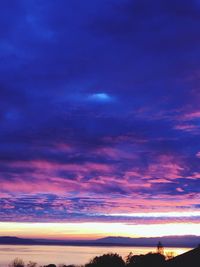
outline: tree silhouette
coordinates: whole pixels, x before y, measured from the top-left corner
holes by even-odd
[[[161,242],[159,241],[157,245],[157,253],[162,254],[160,255],[164,255],[164,248]]]
[[[85,267],[124,267],[125,265],[124,261],[123,261],[122,257],[117,254],[109,253],[111,254],[105,254],[101,256],[97,256],[90,261],[90,263],[86,264]]]
[[[165,262],[165,257],[162,255],[158,253],[149,253],[145,255],[135,255],[131,257],[129,257],[127,263],[126,261],[126,266],[129,267],[161,267]]]
[[[129,265],[131,263],[133,256],[134,256],[132,252],[131,251],[128,255],[128,257],[127,255],[125,259],[126,261],[125,260],[126,265]]]

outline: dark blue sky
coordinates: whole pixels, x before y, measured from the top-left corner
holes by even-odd
[[[0,215],[1,221],[132,221],[154,222],[155,218],[135,218],[134,214],[140,212],[176,212],[180,214],[175,220],[200,222],[200,217],[196,216],[190,218],[180,217],[182,212],[198,212],[200,207],[200,88],[200,0],[133,0],[78,0],[28,0],[11,0],[0,2],[0,118],[1,122],[0,141]],[[133,212],[132,218],[124,216]]]

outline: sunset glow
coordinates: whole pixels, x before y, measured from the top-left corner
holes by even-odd
[[[94,239],[101,238],[105,236],[116,236],[139,237],[143,237],[177,235],[200,235],[200,231],[199,224],[174,223],[147,225],[142,224],[138,225],[127,224],[121,223],[0,223],[0,235],[7,235],[11,234],[15,236],[31,238],[35,237],[38,238],[47,238],[67,240],[72,239],[78,240],[83,239]]]

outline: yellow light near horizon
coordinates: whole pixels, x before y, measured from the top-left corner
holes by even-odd
[[[114,213],[109,214],[109,216],[116,217],[120,216],[125,217],[142,218],[158,218],[162,217],[171,218],[183,218],[199,217],[200,215],[200,211],[187,211],[185,212],[158,212],[140,213]],[[101,214],[104,215],[106,214]]]
[[[121,223],[99,223],[95,222],[80,223],[34,223],[4,222],[0,222],[0,236],[6,236],[4,235],[32,238],[46,238],[69,239],[93,239],[101,237],[110,236],[118,236],[141,237],[161,236],[168,235],[200,235],[200,223],[177,223],[157,224],[153,224],[149,225],[145,224],[137,225]]]

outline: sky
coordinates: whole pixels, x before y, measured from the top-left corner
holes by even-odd
[[[155,236],[175,234],[200,234],[199,226],[200,220],[200,91],[199,86],[200,78],[200,0],[194,0],[73,0],[12,0],[0,2],[0,128],[0,234],[26,236],[85,238],[119,234],[127,236]]]

